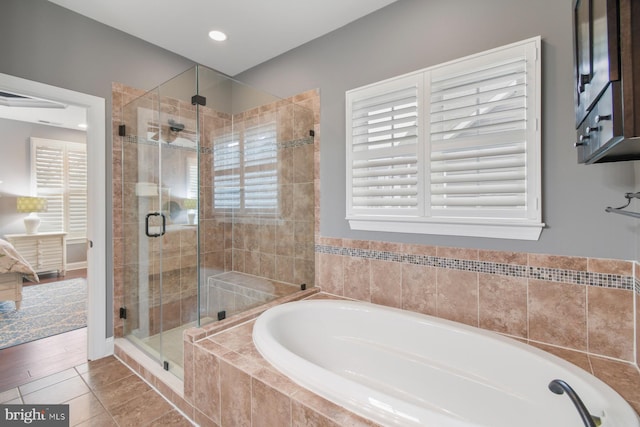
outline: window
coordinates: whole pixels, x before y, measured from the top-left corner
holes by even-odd
[[[237,132],[214,139],[214,208],[219,209],[233,209],[242,214],[275,214],[278,209],[278,160],[276,126],[274,122],[247,128],[241,133]]]
[[[347,92],[347,218],[352,229],[537,240],[544,225],[541,221],[540,100],[540,38],[538,37]]]
[[[47,211],[39,214],[41,219],[40,232],[66,232],[68,240],[79,239],[86,239],[87,221],[87,157],[85,144],[36,138],[31,138],[31,163],[32,185],[37,196],[47,199]]]

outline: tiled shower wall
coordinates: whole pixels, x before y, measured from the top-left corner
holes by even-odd
[[[314,165],[317,161],[316,140],[309,131],[318,131],[312,110],[319,99],[316,90],[292,98],[232,116],[200,106],[200,206],[198,215],[200,226],[200,253],[203,283],[207,283],[208,276],[219,272],[233,270],[285,282],[313,284],[315,275],[314,233],[317,227],[317,178]],[[213,140],[233,129],[240,132],[247,126],[253,126],[271,121],[277,121],[278,153],[278,189],[281,214],[277,219],[257,216],[230,217],[213,210],[212,189]],[[138,147],[135,138],[118,136],[118,126],[126,121],[131,128],[137,124],[136,117],[123,117],[123,107],[146,93],[117,83],[112,86],[113,178],[114,312],[114,332],[116,337],[123,336],[123,322],[119,317],[119,308],[124,300],[129,310],[135,310],[138,296],[135,289],[129,289],[125,298],[125,284],[138,282],[137,258],[138,244],[132,236],[137,236],[139,224],[132,212],[138,211],[134,187],[140,179],[135,170],[122,166],[123,156],[136,159]],[[165,330],[196,319],[197,292],[195,243],[197,234],[193,227],[177,227],[168,231],[162,242],[163,260],[162,271],[150,270],[150,334],[156,333],[162,319]],[[164,98],[160,104],[163,113],[175,117],[176,121],[186,124],[183,133],[195,135],[196,108],[188,102]],[[146,99],[137,101],[152,110],[157,110],[157,100],[154,94],[147,94]],[[163,299],[154,286],[161,272],[163,276]],[[130,327],[135,328],[136,314],[131,312]],[[163,319],[159,318],[161,300],[163,307]],[[150,251],[158,250],[152,243]],[[137,134],[132,130],[126,134]]]
[[[638,286],[634,279],[634,263],[627,261],[453,248],[327,238],[320,237],[316,243],[317,265],[317,284],[323,291],[338,295],[437,316],[509,335],[513,337],[582,351],[635,363],[636,321],[633,295],[638,300]]]

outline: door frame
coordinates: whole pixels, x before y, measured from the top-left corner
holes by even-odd
[[[86,94],[0,73],[0,89],[28,96],[38,97],[86,108],[87,124],[87,183],[88,187],[87,264],[88,303],[87,318],[87,358],[93,360],[113,354],[114,348],[112,333],[112,328],[107,329],[106,320],[107,301],[106,288],[106,199],[106,128],[105,99]]]

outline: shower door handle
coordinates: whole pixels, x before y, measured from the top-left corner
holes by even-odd
[[[151,212],[153,213],[148,213],[145,218],[145,234],[149,237],[159,237],[165,234],[166,230],[166,218],[164,214],[157,212]],[[149,218],[153,216],[159,216],[162,218],[162,222],[161,233],[151,233],[149,227]]]

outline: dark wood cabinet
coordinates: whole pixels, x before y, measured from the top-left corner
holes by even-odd
[[[574,4],[574,72],[576,124],[577,133],[575,145],[580,163],[593,163],[640,159],[640,26],[640,0],[576,0]]]

